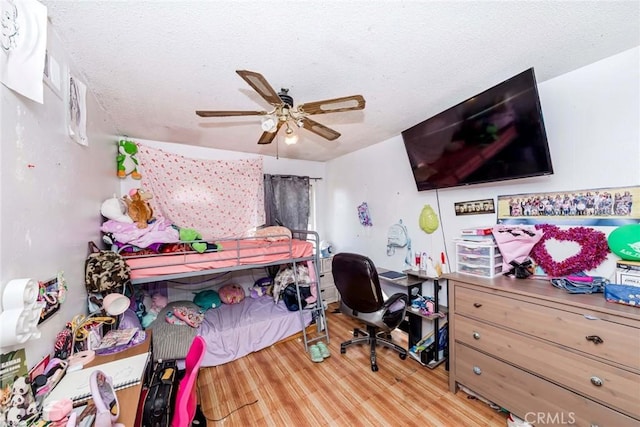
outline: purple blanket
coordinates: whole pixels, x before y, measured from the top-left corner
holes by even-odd
[[[275,304],[272,297],[267,296],[256,299],[246,297],[241,303],[230,305],[224,304],[218,308],[206,310],[205,318],[198,331],[199,335],[203,336],[207,344],[207,350],[203,359],[201,366],[217,366],[231,361],[267,347],[302,330],[302,326],[299,312],[293,312],[288,310],[282,301]],[[312,313],[308,310],[303,310],[305,328],[311,321]]]
[[[118,242],[137,246],[141,248],[145,248],[154,243],[174,243],[179,241],[179,233],[177,229],[172,226],[171,222],[159,216],[155,221],[149,224],[147,228],[141,229],[134,224],[129,224],[111,220],[105,221],[101,227],[101,231],[108,233],[112,233],[114,237]]]

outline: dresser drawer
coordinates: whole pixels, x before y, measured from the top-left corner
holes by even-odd
[[[457,285],[454,290],[455,306],[456,313],[479,319],[512,329],[611,361],[628,366],[636,370],[640,370],[640,336],[638,329],[598,318],[597,313],[586,312],[582,314],[566,311],[487,292],[481,292]]]
[[[499,404],[519,417],[539,425],[552,426],[557,425],[629,427],[638,425],[638,421],[565,389],[543,379],[486,355],[465,345],[456,343],[455,371],[457,381],[480,395]],[[535,422],[541,419],[545,422]]]
[[[506,361],[535,374],[548,379],[622,411],[632,416],[640,418],[640,375],[582,356],[558,346],[550,344],[510,331],[472,320],[459,315],[455,315],[454,327],[456,340]]]

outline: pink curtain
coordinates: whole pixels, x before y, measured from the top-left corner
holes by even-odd
[[[150,200],[155,216],[163,216],[179,227],[196,229],[206,240],[228,237],[239,237],[246,236],[250,230],[264,223],[263,163],[261,158],[238,160],[213,160],[193,159],[138,144],[138,158],[143,168],[142,188],[152,192],[154,198]]]

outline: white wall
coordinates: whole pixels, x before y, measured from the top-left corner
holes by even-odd
[[[333,242],[336,251],[349,251],[366,254],[379,266],[403,270],[404,250],[390,257],[385,254],[388,228],[400,219],[406,224],[415,250],[438,254],[445,249],[450,261],[455,254],[453,240],[462,228],[495,224],[495,214],[464,216],[455,216],[454,202],[493,198],[502,195],[537,192],[640,185],[640,49],[638,47],[539,84],[539,91],[555,174],[550,176],[422,192],[417,192],[401,135],[327,163],[328,223],[327,238]],[[439,214],[441,226],[430,236],[418,227],[418,218],[424,204],[430,204]],[[374,227],[366,228],[359,224],[356,207],[363,201],[368,202]],[[616,256],[611,255],[594,273],[613,278]],[[600,227],[607,235],[614,227]]]
[[[99,204],[117,189],[119,183],[115,175],[116,146],[113,128],[91,94],[87,93],[88,147],[78,145],[67,136],[65,121],[65,103],[46,86],[44,90],[44,104],[38,104],[0,85],[0,132],[1,136],[0,153],[1,170],[0,177],[0,292],[11,279],[28,277],[42,282],[53,278],[62,270],[69,286],[68,296],[60,311],[39,326],[43,337],[23,345],[0,349],[2,353],[22,347],[26,348],[28,364],[33,365],[42,357],[52,352],[55,336],[74,315],[86,311],[86,296],[84,284],[84,263],[87,253],[87,241],[98,239],[101,220]],[[53,30],[49,29],[48,48],[55,58],[65,66],[69,66],[69,60]]]

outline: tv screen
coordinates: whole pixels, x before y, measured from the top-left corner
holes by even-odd
[[[419,191],[551,174],[553,171],[533,67],[515,76],[402,132],[403,139],[417,187]]]

